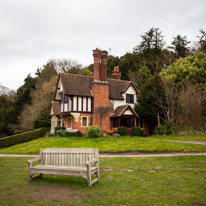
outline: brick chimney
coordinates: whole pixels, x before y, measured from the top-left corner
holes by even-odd
[[[108,52],[104,50],[101,52],[101,58],[100,56],[101,60],[101,81],[106,81],[107,79],[107,66]]]
[[[96,50],[93,50],[94,64],[94,80],[100,80],[100,55],[101,53],[99,49],[97,47]]]
[[[101,133],[106,133],[109,129],[110,131],[110,116],[112,115],[113,111],[113,106],[110,100],[109,99],[109,83],[105,80],[107,80],[107,62],[108,54],[106,50],[101,51],[98,49],[94,50],[93,49],[94,63],[94,80],[92,83],[92,92],[94,96],[93,99],[93,112],[91,125],[95,126],[99,126],[101,130]],[[100,64],[99,59],[101,59],[101,79],[100,76]]]
[[[119,72],[119,66],[115,66],[114,69],[113,73],[112,74],[112,78],[115,79],[120,80],[121,78],[121,72]]]

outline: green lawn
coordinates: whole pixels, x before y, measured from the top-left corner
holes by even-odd
[[[75,148],[98,148],[102,152],[108,152],[127,151],[150,152],[201,152],[206,151],[206,145],[199,145],[183,143],[173,142],[161,140],[157,140],[152,138],[136,137],[130,137],[124,136],[122,137],[115,137],[117,138],[109,137],[90,138],[68,137],[61,137],[63,138],[55,137],[49,137],[41,138],[24,143],[0,149],[0,153],[21,154],[38,154],[41,147],[42,148],[68,148],[66,147]]]
[[[91,188],[87,186],[87,180],[81,177],[67,176],[49,175],[45,174],[43,178],[28,182],[28,171],[26,161],[29,158],[0,158],[0,205],[89,205],[100,205],[104,206],[111,205],[133,205],[144,206],[179,205],[183,206],[206,205],[206,156],[186,156],[164,157],[108,158],[100,158],[100,175],[101,181],[94,184]]]
[[[148,137],[148,138],[153,139],[158,139],[173,140],[191,141],[205,141],[206,143],[206,134],[200,134],[202,135],[196,134],[198,135],[164,135],[166,136],[162,135],[153,135]]]

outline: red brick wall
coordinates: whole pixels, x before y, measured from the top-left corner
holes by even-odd
[[[76,129],[82,132],[82,133],[86,133],[87,131],[87,127],[82,127],[82,117],[88,117],[87,122],[88,120],[88,126],[91,126],[91,118],[92,114],[84,113],[80,113],[80,117],[78,118],[78,122],[75,122],[75,120],[73,116],[72,115],[68,115],[64,116],[64,126],[66,129],[66,126],[68,118],[72,118],[72,129]]]
[[[92,90],[94,95],[94,111],[93,122],[93,126],[99,126],[101,130],[101,133],[104,133],[110,130],[110,116],[112,115],[113,111],[113,106],[109,99],[109,87],[108,83],[100,83],[94,82],[92,86]]]

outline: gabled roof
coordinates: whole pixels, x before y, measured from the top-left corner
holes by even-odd
[[[93,76],[79,75],[77,74],[61,73],[60,72],[59,77],[61,79],[63,87],[63,90],[64,94],[80,96],[86,96],[91,97],[93,96],[92,91],[92,82],[94,81]],[[109,98],[112,99],[121,100],[125,98],[121,95],[130,87],[128,86],[133,86],[133,87],[138,95],[139,92],[131,81],[126,81],[113,79],[107,78],[107,80],[109,84]]]
[[[123,115],[125,111],[129,108],[135,117],[139,117],[129,104],[121,106],[120,106],[116,108],[114,112],[111,116],[112,118],[115,117],[119,117]]]
[[[53,101],[52,100],[51,105],[52,103],[51,108],[53,111],[52,115],[60,115],[60,105],[59,101]],[[50,114],[51,116],[51,112],[50,110]]]

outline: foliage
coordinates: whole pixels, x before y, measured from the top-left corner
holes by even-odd
[[[101,131],[99,127],[97,126],[91,126],[87,128],[87,137],[90,138],[94,138],[102,136],[101,135]]]
[[[178,56],[179,57],[185,57],[187,54],[189,50],[189,46],[188,48],[187,45],[192,42],[188,41],[187,42],[187,38],[186,36],[182,37],[182,36],[178,34],[177,37],[173,37],[174,39],[171,43],[173,46],[174,44],[174,49],[176,53]]]
[[[107,130],[107,135],[111,136],[113,133],[112,129],[111,131],[110,129],[108,132]]]
[[[206,31],[205,31],[202,29],[200,29],[201,36],[197,36],[199,39],[198,44],[199,42],[199,50],[205,53],[206,53]]]
[[[127,127],[121,126],[123,127],[118,127],[118,133],[122,136],[128,135],[127,134]]]
[[[72,137],[76,136],[76,132],[71,132],[61,129],[56,132],[59,137]]]
[[[119,62],[120,60],[118,56],[114,56],[110,55],[108,56],[107,65],[107,76],[111,78],[112,72],[114,71],[114,67],[119,65]]]
[[[15,145],[21,143],[27,142],[29,141],[37,138],[46,135],[46,130],[45,128],[41,128],[33,131],[28,132],[15,135],[10,136],[3,138],[0,139],[0,148],[7,147],[13,145]]]
[[[142,136],[140,135],[141,129],[140,127],[139,127],[133,127],[131,128],[132,136]]]
[[[57,131],[60,130],[65,130],[65,127],[55,127],[54,130],[54,134],[57,135]]]
[[[138,104],[135,104],[135,111],[140,117],[141,118],[149,119],[150,120],[154,123],[157,123],[157,118],[156,114],[159,113],[160,116],[163,117],[163,111],[154,103],[155,99],[155,94],[157,94],[161,95],[163,92],[162,88],[160,84],[162,80],[160,76],[161,75],[153,75],[146,83],[141,86],[140,90],[141,94],[138,98]]]
[[[77,131],[76,134],[77,137],[82,137],[82,132],[81,131]]]
[[[51,124],[51,119],[49,115],[50,109],[50,105],[49,107],[45,107],[43,111],[42,110],[38,116],[37,114],[37,116],[33,121],[33,125],[34,129],[40,128],[43,127],[50,128]]]
[[[158,126],[155,127],[155,133],[156,135],[169,134],[174,134],[174,127],[172,122],[166,122],[164,125]]]
[[[159,31],[159,28],[157,28],[151,27],[148,32],[146,32],[142,35],[139,36],[143,39],[142,40],[135,48],[134,46],[133,52],[140,55],[143,62],[144,62],[144,66],[147,66],[150,70],[152,74],[153,74],[160,71],[161,68],[159,66],[160,60],[162,56],[162,51],[165,44],[164,36],[163,36],[161,31]]]
[[[206,55],[202,52],[197,52],[193,55],[189,56],[185,58],[182,58],[176,61],[170,66],[165,66],[161,73],[164,79],[172,78],[174,82],[175,85],[178,86],[185,85],[188,81],[194,84],[202,85],[206,84]]]

